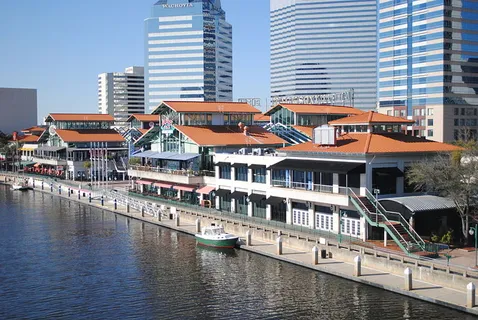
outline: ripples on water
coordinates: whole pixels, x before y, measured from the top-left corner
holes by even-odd
[[[23,193],[11,191],[0,185],[0,319],[46,319],[57,318],[80,319],[472,319],[473,317],[458,312],[277,261],[240,250],[222,251],[196,246],[193,237],[111,214],[39,193],[29,192]]]

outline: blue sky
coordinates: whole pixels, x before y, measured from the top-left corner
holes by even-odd
[[[50,112],[97,112],[97,74],[104,72],[120,72],[127,66],[144,64],[143,55],[144,47],[143,40],[144,19],[150,15],[150,9],[156,0],[83,0],[79,1],[61,0],[16,0],[12,1],[2,0],[0,6],[0,87],[38,88],[38,112],[40,120]],[[245,97],[260,97],[264,103],[269,93],[269,0],[222,0],[222,6],[226,12],[227,20],[233,25],[234,99]]]

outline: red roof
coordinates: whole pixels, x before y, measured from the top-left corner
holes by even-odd
[[[322,114],[345,115],[356,115],[364,113],[362,110],[351,107],[345,106],[325,105],[306,104],[283,104],[279,104],[275,106],[269,110],[264,114],[271,115],[277,109],[281,107],[285,108],[295,113],[302,114]]]
[[[131,122],[134,118],[135,119],[141,122],[159,122],[159,115],[145,114],[133,114],[128,118],[127,122]]]
[[[111,115],[107,114],[101,114],[81,113],[50,113],[47,118],[48,119],[49,118],[54,121],[106,121],[110,122],[114,121],[114,119]]]
[[[32,135],[27,135],[23,136],[20,136],[18,140],[24,143],[34,143],[39,141],[40,136]]]
[[[462,148],[449,144],[427,140],[423,138],[405,135],[401,133],[347,133],[340,136],[337,140],[336,146],[324,146],[308,142],[279,149],[282,151],[291,152],[344,153],[374,154],[387,153],[416,153],[439,152],[449,152],[457,150],[462,150]]]
[[[318,126],[292,126],[293,128],[302,133],[306,135],[310,138],[312,138],[313,133],[313,129]]]
[[[370,111],[359,115],[351,116],[335,120],[329,122],[330,125],[358,125],[379,124],[412,124],[416,122],[414,121],[399,117],[391,116],[373,111]]]
[[[200,113],[245,113],[260,114],[261,111],[252,106],[247,103],[243,102],[211,102],[189,101],[164,101],[158,108],[165,105],[177,112],[184,113],[188,112],[193,113],[197,112]]]
[[[193,141],[200,146],[260,146],[281,145],[288,142],[259,126],[248,126],[249,135],[245,135],[238,126],[219,126],[215,125],[207,126],[183,126],[177,125],[174,127]]]
[[[254,114],[254,122],[270,122],[271,117],[269,115],[261,114]]]
[[[57,129],[56,132],[61,139],[65,142],[124,142],[125,140],[118,132],[112,129],[89,129],[73,130],[69,130]]]

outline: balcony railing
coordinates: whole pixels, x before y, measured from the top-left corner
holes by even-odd
[[[272,180],[272,187],[281,187],[295,189],[310,191],[325,193],[332,193],[337,194],[348,195],[349,191],[349,188],[340,186],[325,185],[309,183],[296,182],[292,181],[278,180]],[[351,188],[359,194],[360,194],[359,188]]]
[[[216,172],[212,171],[203,170],[197,171],[181,169],[183,170],[176,170],[165,168],[154,167],[148,166],[141,166],[131,165],[130,164],[129,169],[134,170],[152,172],[170,174],[190,177],[199,176],[207,176],[214,177]]]

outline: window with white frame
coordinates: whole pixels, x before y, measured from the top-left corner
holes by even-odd
[[[294,225],[309,226],[309,217],[308,210],[293,209],[293,223]]]
[[[355,237],[360,237],[360,219],[342,217],[341,230],[341,234],[345,235],[349,235]]]
[[[333,216],[332,214],[328,214],[317,212],[316,213],[316,229],[331,231],[333,230]]]

